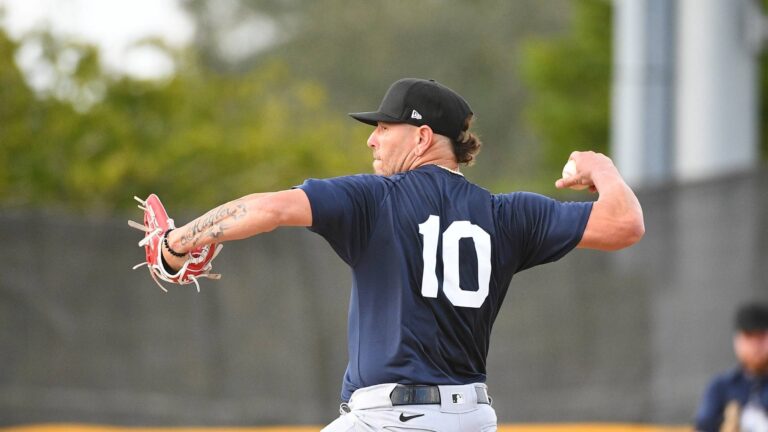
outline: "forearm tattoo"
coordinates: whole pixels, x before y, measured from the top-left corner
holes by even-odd
[[[245,205],[236,201],[232,203],[225,204],[210,211],[193,222],[190,227],[182,236],[180,240],[181,245],[185,246],[189,245],[193,248],[197,246],[201,239],[206,238],[218,239],[232,226],[231,222],[242,219],[247,213],[247,209]]]

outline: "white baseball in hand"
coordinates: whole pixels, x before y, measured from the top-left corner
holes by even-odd
[[[575,161],[571,159],[567,162],[563,168],[562,173],[562,179],[568,179],[577,175],[577,170]],[[571,189],[577,190],[581,190],[585,189],[589,187],[589,185],[581,184],[576,184],[569,187]]]

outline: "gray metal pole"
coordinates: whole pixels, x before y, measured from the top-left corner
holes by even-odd
[[[678,31],[677,84],[675,169],[677,179],[683,181],[695,180],[747,170],[757,163],[757,109],[758,99],[756,50],[753,31],[755,18],[759,20],[762,16],[751,0],[679,0]]]
[[[674,85],[673,81],[674,53],[674,25],[675,3],[668,0],[614,0],[614,62],[611,141],[613,158],[628,183],[637,186],[664,183],[673,179],[673,165],[671,145],[674,108]]]

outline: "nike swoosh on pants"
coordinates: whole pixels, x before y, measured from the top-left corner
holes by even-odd
[[[410,416],[405,416],[405,414],[403,413],[401,413],[399,419],[402,422],[406,422],[415,418],[420,417],[426,415],[424,414],[418,414]]]

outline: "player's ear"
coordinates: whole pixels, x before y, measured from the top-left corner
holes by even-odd
[[[428,126],[423,125],[423,126],[418,127],[417,137],[418,139],[417,145],[415,151],[417,156],[421,156],[431,147],[433,143],[434,135],[432,129]]]

